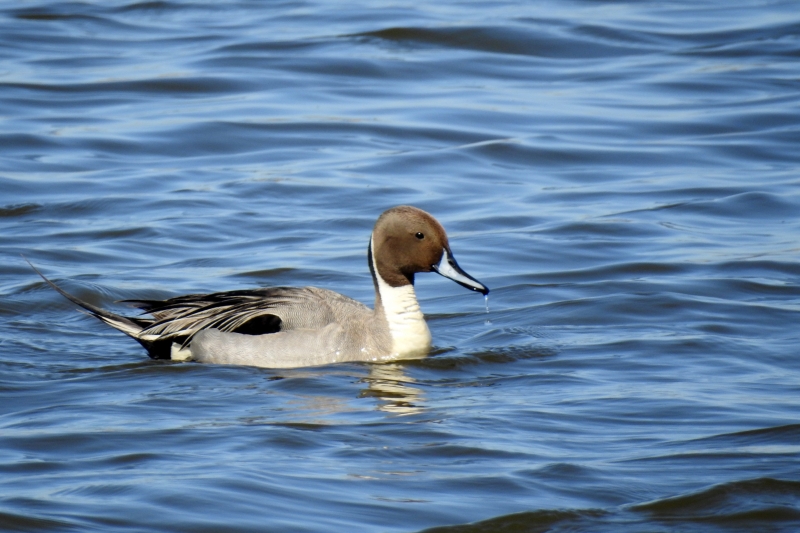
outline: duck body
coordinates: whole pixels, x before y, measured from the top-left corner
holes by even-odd
[[[384,317],[362,303],[330,290],[313,287],[274,287],[249,291],[185,297],[179,302],[165,301],[152,308],[141,306],[149,313],[161,313],[165,305],[172,314],[162,318],[160,327],[151,325],[142,340],[162,344],[148,348],[152,356],[158,349],[159,358],[226,364],[240,364],[278,368],[309,366],[348,361],[377,361],[389,358],[412,356],[417,352],[426,352],[430,345],[430,334],[426,344],[394,354],[391,337]],[[212,323],[229,319],[244,321],[240,327],[201,327],[202,315],[211,313]],[[196,330],[189,343],[180,334],[172,338],[169,333],[185,331],[187,327]],[[219,302],[220,306],[209,304],[210,299]]]
[[[474,291],[488,294],[488,289],[461,269],[453,258],[444,229],[430,214],[413,207],[400,205],[385,212],[377,220],[368,249],[368,261],[376,293],[374,309],[334,291],[312,287],[275,287],[182,296],[161,301],[149,300],[133,300],[125,301],[145,311],[140,317],[121,316],[82,301],[61,289],[34,268],[55,290],[102,321],[134,338],[145,347],[151,358],[281,368],[311,366],[348,361],[381,361],[425,356],[431,348],[431,335],[414,292],[414,275],[419,272],[437,272]]]

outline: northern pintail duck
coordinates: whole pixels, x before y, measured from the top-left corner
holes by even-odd
[[[345,361],[379,361],[424,356],[431,348],[431,335],[415,295],[414,276],[420,272],[436,272],[469,289],[486,295],[490,290],[461,269],[454,259],[445,230],[429,213],[410,206],[399,206],[386,211],[377,219],[368,248],[368,261],[376,293],[374,309],[333,291],[312,287],[274,287],[182,296],[163,300],[125,300],[144,311],[139,317],[121,316],[80,300],[61,289],[34,268],[48,284],[65,297],[97,318],[135,339],[146,348],[151,358],[282,368],[319,365]]]

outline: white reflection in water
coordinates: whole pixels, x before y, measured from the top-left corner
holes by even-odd
[[[391,363],[388,364],[370,365],[369,375],[362,380],[368,387],[361,392],[360,397],[373,397],[379,399],[378,409],[387,412],[404,415],[415,414],[425,411],[423,390],[413,386],[414,380],[405,374],[402,365]]]

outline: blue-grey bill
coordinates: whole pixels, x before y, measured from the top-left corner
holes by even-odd
[[[472,277],[459,267],[452,254],[449,250],[445,249],[443,253],[442,258],[437,265],[432,265],[433,270],[441,275],[450,279],[467,288],[481,293],[485,295],[489,294],[489,289],[484,285]]]

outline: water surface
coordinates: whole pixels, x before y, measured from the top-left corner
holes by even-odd
[[[0,6],[0,529],[6,531],[105,531],[660,532],[797,531],[800,527],[800,172],[800,12],[792,1],[690,2],[381,2],[188,2],[23,2]],[[371,304],[374,295],[365,259],[370,229],[381,210],[408,203],[430,211],[446,226],[459,264],[492,289],[488,315],[482,298],[436,275],[418,276],[417,291],[434,336],[435,352],[425,360],[281,370],[150,361],[136,343],[77,311],[31,272],[21,253],[81,299],[121,311],[114,301],[283,284],[325,286]]]

